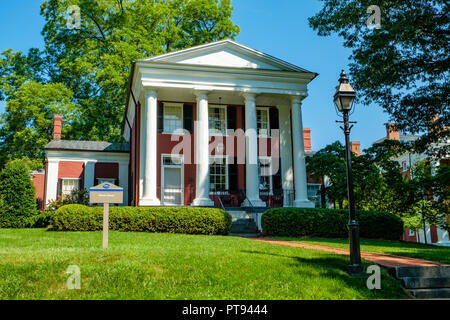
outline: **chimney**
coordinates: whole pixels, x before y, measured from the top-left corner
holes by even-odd
[[[61,139],[62,121],[62,116],[60,115],[55,115],[54,118],[54,122],[53,139],[55,140],[59,140]]]
[[[305,153],[309,153],[312,151],[311,142],[311,129],[309,128],[304,128],[303,131],[304,145]]]
[[[387,139],[391,140],[395,140],[400,141],[400,138],[399,131],[395,123],[387,123],[386,125]]]
[[[361,154],[361,149],[360,142],[356,142],[356,141],[354,142],[350,142],[350,148],[354,155],[355,154],[356,156],[360,156]]]

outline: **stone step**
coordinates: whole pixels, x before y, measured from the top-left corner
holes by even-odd
[[[435,278],[450,278],[450,266],[416,266],[394,267],[391,271],[396,278],[412,277]]]
[[[450,299],[450,288],[434,288],[432,289],[420,289],[408,290],[415,298],[422,299]]]
[[[450,277],[438,277],[434,278],[414,277],[403,277],[399,279],[402,281],[403,288],[404,287],[408,289],[420,289],[441,288],[450,288]]]
[[[248,227],[232,226],[230,230],[230,233],[259,233],[257,228],[256,227]]]

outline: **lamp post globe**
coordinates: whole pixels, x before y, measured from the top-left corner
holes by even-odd
[[[349,137],[352,126],[350,126],[349,113],[351,111],[356,94],[349,81],[343,69],[340,75],[339,82],[334,98],[334,102],[337,109],[343,116],[343,121],[338,121],[344,124],[343,130],[345,135],[346,158],[347,180],[347,185],[349,208],[349,220],[348,224],[350,252],[350,263],[348,270],[351,275],[358,275],[363,273],[363,267],[361,262],[360,249],[359,224],[356,220],[354,190],[352,176],[351,160],[350,139]]]

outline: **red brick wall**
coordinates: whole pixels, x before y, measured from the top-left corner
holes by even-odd
[[[84,162],[66,161],[60,161],[59,163],[58,174],[58,179],[65,178],[79,178],[81,179],[80,184],[80,188],[84,188]]]
[[[35,187],[36,191],[36,198],[38,203],[38,207],[43,210],[45,203],[44,205],[44,200],[45,180],[45,174],[43,173],[39,173],[37,174],[33,174],[32,179],[33,179],[33,183]]]
[[[416,234],[415,232],[413,236],[410,236],[409,234],[409,230],[405,230],[403,234],[403,240],[409,242],[417,242],[417,239]]]
[[[431,241],[432,243],[436,243],[438,242],[438,238],[437,229],[436,225],[431,225],[430,228],[430,235]]]

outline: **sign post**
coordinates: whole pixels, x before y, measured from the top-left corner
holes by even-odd
[[[103,248],[108,248],[109,217],[109,204],[112,203],[123,204],[123,188],[109,183],[104,183],[90,188],[90,203],[103,203],[104,207],[103,220]]]

